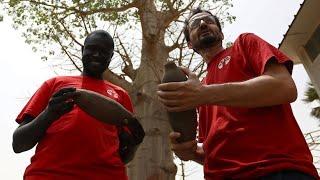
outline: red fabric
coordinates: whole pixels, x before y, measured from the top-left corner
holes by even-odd
[[[208,105],[199,107],[199,139],[203,144],[205,155],[204,170],[205,178],[211,180],[216,179],[235,178],[248,179],[264,175],[272,172],[286,169],[299,170],[314,176],[318,178],[317,172],[312,162],[312,156],[305,141],[304,137],[293,115],[290,104],[284,104],[276,106],[257,108],[242,108],[222,106],[216,106]],[[208,73],[203,82],[206,84],[214,84],[244,81],[260,75],[264,72],[264,68],[269,59],[273,57],[280,63],[284,63],[290,72],[292,72],[292,62],[284,55],[275,48],[260,38],[253,34],[243,34],[238,37],[233,46],[219,53],[212,59],[208,65]]]
[[[77,179],[78,180],[89,180],[127,179],[126,170],[124,165],[120,159],[118,152],[119,140],[116,126],[108,125],[93,118],[80,109],[76,105],[74,109],[57,120],[48,128],[44,137],[38,144],[36,148],[35,154],[31,159],[31,163],[26,170],[24,176],[25,180],[40,180],[44,179],[48,180],[52,179],[67,180]],[[46,81],[32,97],[17,118],[19,124],[27,113],[35,118],[47,105],[49,98],[56,92],[62,88],[67,87],[72,87],[86,89],[100,93],[117,101],[130,111],[133,111],[131,101],[127,93],[122,89],[108,82],[87,77],[77,76],[66,76],[62,77],[57,77]]]

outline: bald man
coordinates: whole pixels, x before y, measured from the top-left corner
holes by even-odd
[[[128,116],[133,118],[133,109],[132,104],[127,92],[121,88],[107,81],[103,80],[103,73],[108,67],[113,55],[114,45],[113,39],[108,32],[101,30],[97,30],[88,35],[84,42],[82,49],[82,55],[83,71],[81,75],[77,76],[59,76],[45,81],[28,102],[15,120],[20,125],[15,131],[13,135],[13,148],[16,153],[27,151],[37,145],[35,153],[31,159],[31,163],[26,169],[24,176],[24,180],[57,180],[90,179],[95,180],[104,179],[127,179],[125,165],[128,161],[126,155],[130,154],[129,160],[132,160],[132,152],[126,152],[131,147],[127,147],[128,143],[136,145],[142,142],[145,133],[137,120],[134,121],[134,128],[128,127],[122,127],[106,123],[100,119],[91,116],[77,105],[75,99],[80,95],[77,89],[89,90],[112,100],[123,106]],[[137,132],[141,132],[139,138],[135,139],[130,136]],[[111,113],[106,109],[106,113]]]

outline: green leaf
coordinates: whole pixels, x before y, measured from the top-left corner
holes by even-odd
[[[48,59],[48,57],[46,56],[42,56],[41,59],[43,61],[47,61]]]
[[[312,109],[311,114],[313,117],[320,119],[320,107],[316,107]]]
[[[303,101],[310,103],[316,100],[320,101],[319,100],[319,97],[317,93],[315,88],[314,87],[312,83],[308,83],[308,88],[304,94],[305,97],[304,97]]]

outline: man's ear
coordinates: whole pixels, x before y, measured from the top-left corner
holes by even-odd
[[[224,40],[224,35],[222,31],[221,32],[222,40]]]
[[[193,49],[192,43],[189,41],[187,44],[189,49]]]

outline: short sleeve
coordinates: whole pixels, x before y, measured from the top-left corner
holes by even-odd
[[[261,75],[263,74],[265,70],[265,66],[269,60],[277,60],[275,61],[281,64],[284,64],[288,70],[290,74],[292,74],[293,64],[292,60],[291,60],[285,55],[276,48],[270,44],[254,34],[250,33],[240,35],[241,39],[240,40],[242,45],[244,46],[245,56],[248,60],[253,70],[257,75]]]
[[[131,99],[127,93],[126,92],[122,92],[122,100],[121,104],[129,111],[133,113],[134,112],[132,103]]]
[[[16,122],[20,124],[24,119],[26,115],[29,115],[33,117],[37,117],[45,108],[46,107],[51,96],[51,90],[48,82],[46,80],[41,86],[34,94],[27,103],[19,114],[16,119]]]

